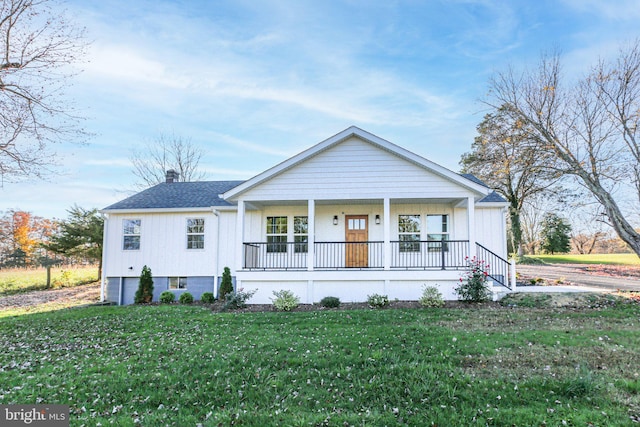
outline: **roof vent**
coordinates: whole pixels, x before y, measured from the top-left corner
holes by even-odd
[[[178,182],[180,174],[176,171],[172,169],[171,169],[166,172],[166,183],[169,183]]]

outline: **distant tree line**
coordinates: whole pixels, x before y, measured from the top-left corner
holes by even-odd
[[[19,268],[48,266],[57,264],[91,263],[100,265],[102,259],[103,219],[96,209],[86,209],[76,206],[68,210],[69,215],[67,219],[61,220],[43,218],[22,210],[9,210],[0,215],[0,268]]]

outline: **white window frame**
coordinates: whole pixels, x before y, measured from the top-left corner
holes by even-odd
[[[309,231],[308,216],[304,215],[305,216],[294,216],[293,239],[294,237],[294,253],[308,253],[308,237]],[[304,225],[304,229],[300,230],[300,225]],[[303,218],[305,222],[300,222]]]
[[[122,231],[123,235],[122,246],[122,250],[127,251],[131,251],[140,250],[141,246],[141,230],[142,226],[141,219],[135,218],[126,218],[122,220]],[[130,247],[132,242],[127,243],[128,238],[135,238],[137,237],[137,243],[137,247]],[[135,242],[136,238],[132,241]]]
[[[421,252],[421,240],[422,218],[420,214],[398,214],[398,232],[399,248],[399,252],[404,253],[410,253]],[[417,224],[417,230],[411,230],[407,231],[400,228],[403,226],[402,217],[405,217],[417,219],[417,221],[413,223]],[[417,236],[417,240],[403,240],[403,236]]]
[[[450,216],[447,214],[427,214],[426,217],[426,226],[427,240],[430,241],[429,246],[429,251],[442,251],[440,250],[448,251],[448,244],[444,243],[436,243],[437,241],[444,242],[449,240],[450,232]],[[429,222],[429,218],[434,218],[439,216],[440,231],[434,232],[430,229],[429,225],[434,223]],[[431,239],[430,236],[440,236],[440,239]]]
[[[266,239],[267,243],[266,252],[275,254],[280,253],[287,253],[288,243],[288,216],[281,215],[266,216]],[[280,223],[276,220],[276,223],[272,223],[271,219],[278,219],[284,218],[284,224]],[[274,226],[278,232],[272,232]],[[280,229],[284,225],[284,232]],[[284,241],[280,240],[284,237]],[[272,241],[269,240],[273,237]]]
[[[205,250],[205,218],[186,218],[186,250]],[[202,238],[194,241],[189,239],[194,237],[198,237]],[[192,247],[192,243],[198,243],[197,247]],[[195,231],[194,232],[194,228],[200,228]],[[192,224],[193,221],[196,224]],[[202,222],[199,224],[196,222]]]

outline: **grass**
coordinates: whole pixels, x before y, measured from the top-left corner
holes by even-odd
[[[618,304],[597,309],[475,308],[458,309],[317,311],[285,313],[216,313],[199,306],[155,306],[91,307],[0,319],[0,372],[0,404],[29,403],[70,404],[72,425],[147,425],[194,426],[241,425],[245,426],[406,425],[524,426],[529,425],[629,425],[632,417],[640,417],[640,305]]]
[[[32,291],[46,289],[46,268],[40,268],[38,269],[6,269],[0,270],[0,296],[10,295]],[[97,281],[97,267],[92,267],[75,267],[51,268],[51,285],[53,288],[77,286]]]
[[[560,264],[564,263],[577,264],[598,264],[621,265],[625,265],[640,266],[640,258],[635,254],[590,254],[586,255],[578,254],[562,254],[560,255],[530,255],[526,257],[540,260],[550,264]]]

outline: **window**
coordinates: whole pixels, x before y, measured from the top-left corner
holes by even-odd
[[[442,249],[446,251],[448,250],[448,245],[443,242],[449,240],[448,223],[448,215],[427,215],[427,240],[430,240],[429,247],[429,251],[440,251]],[[436,243],[432,241],[440,241],[443,243]]]
[[[295,241],[294,249],[295,253],[308,253],[308,216],[294,216],[294,243]]]
[[[139,219],[123,219],[123,250],[140,250],[140,245],[141,220]]]
[[[197,219],[187,219],[187,249],[204,249],[204,218],[199,218]]]
[[[183,289],[187,289],[187,278],[185,277],[169,277],[169,289],[174,290]]]
[[[420,215],[399,215],[399,226],[398,230],[399,238],[399,252],[420,252],[420,236],[421,220]]]
[[[267,217],[266,235],[267,237],[267,253],[287,253],[287,216],[275,216],[273,217]]]

